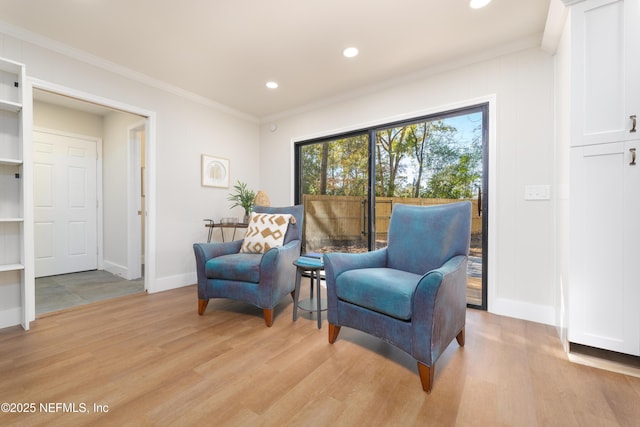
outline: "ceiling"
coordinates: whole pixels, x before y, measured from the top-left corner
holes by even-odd
[[[379,87],[390,82],[434,69],[440,69],[515,49],[519,46],[541,45],[550,0],[494,0],[487,7],[477,10],[470,9],[466,0],[120,0],[0,0],[0,29],[13,28],[40,40],[56,42],[127,69],[134,78],[148,79],[192,93],[259,120]],[[342,55],[343,48],[356,46],[361,53],[350,60]],[[280,86],[275,90],[264,87],[268,80],[276,80]]]

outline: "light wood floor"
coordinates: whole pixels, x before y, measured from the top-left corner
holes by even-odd
[[[467,304],[470,304],[478,306],[482,306],[482,278],[468,277],[467,280],[467,289],[466,293],[467,301],[466,299]]]
[[[422,392],[414,359],[387,344],[353,329],[343,328],[335,344],[328,344],[326,318],[320,331],[309,314],[292,323],[292,302],[287,298],[277,309],[273,327],[266,329],[260,309],[228,300],[211,300],[204,316],[197,316],[195,286],[149,295],[134,295],[78,307],[39,318],[28,333],[17,327],[0,330],[0,402],[36,403],[37,411],[29,414],[0,413],[0,425],[197,425],[244,426],[423,426],[427,425],[530,426],[553,426],[640,425],[640,379],[568,362],[553,327],[503,317],[468,309],[465,348],[452,342],[438,363],[432,395]],[[88,413],[43,412],[40,403],[86,404]],[[107,413],[94,413],[94,403],[108,409]]]

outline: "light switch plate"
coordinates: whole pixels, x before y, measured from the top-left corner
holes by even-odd
[[[550,185],[525,185],[525,200],[550,200]]]

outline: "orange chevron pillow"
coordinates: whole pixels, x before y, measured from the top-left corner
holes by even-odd
[[[288,225],[292,218],[292,214],[269,214],[252,212],[249,221],[247,229],[241,249],[241,252],[248,253],[265,253],[271,248],[284,245],[283,244]]]

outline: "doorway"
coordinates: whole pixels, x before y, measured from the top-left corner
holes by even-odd
[[[104,141],[105,157],[96,159],[97,180],[98,193],[103,192],[103,196],[94,198],[93,207],[104,219],[93,226],[84,227],[85,232],[96,236],[97,247],[92,251],[98,255],[95,264],[68,269],[49,271],[44,273],[36,271],[37,276],[47,275],[36,280],[36,287],[43,284],[49,288],[44,292],[39,293],[51,302],[55,299],[52,295],[54,288],[69,296],[69,306],[78,305],[78,299],[93,302],[147,289],[147,277],[143,277],[143,253],[149,242],[148,224],[142,222],[141,217],[149,213],[145,206],[146,200],[139,198],[133,206],[128,198],[130,194],[141,191],[141,183],[149,180],[140,174],[146,172],[145,146],[150,142],[142,136],[148,133],[150,118],[135,111],[130,111],[113,102],[98,103],[90,97],[79,96],[71,91],[66,93],[40,88],[34,86],[34,127],[42,126],[42,120],[47,127],[66,128],[72,122],[75,126],[102,129],[90,132],[99,141]],[[34,232],[35,251],[41,253],[42,229],[36,221]],[[129,149],[131,135],[135,135],[139,154],[134,158],[130,157]],[[137,219],[137,230],[133,230],[127,219],[133,209]],[[137,233],[135,252],[132,256],[128,242],[130,236]],[[138,163],[137,174],[121,173],[131,170],[131,163]],[[37,181],[34,186],[34,201],[38,200],[40,194]],[[38,304],[38,292],[34,289],[34,301],[43,308],[46,304]],[[66,308],[57,303],[48,305],[57,309]],[[85,185],[77,184],[82,180],[71,180],[84,190]],[[132,268],[131,259],[137,259],[136,268]],[[41,309],[34,307],[32,313],[43,313]],[[34,149],[37,140],[34,132]],[[85,121],[80,119],[90,117]]]

